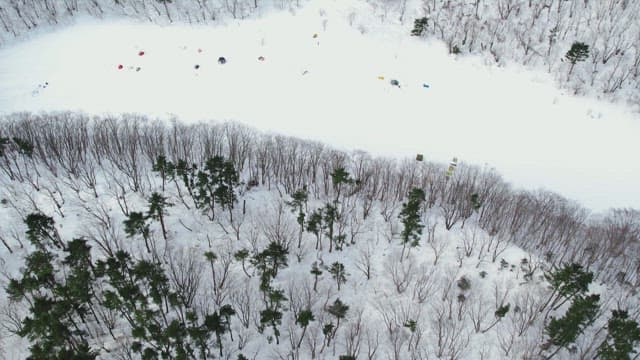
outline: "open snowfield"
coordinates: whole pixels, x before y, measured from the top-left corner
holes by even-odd
[[[381,26],[378,20],[348,15],[353,11],[347,1],[313,1],[295,13],[271,13],[258,20],[247,20],[214,27],[172,25],[167,27],[129,22],[87,20],[61,30],[33,36],[30,40],[0,49],[0,113],[27,111],[79,110],[89,113],[137,112],[167,118],[174,115],[184,121],[233,120],[264,130],[319,140],[344,149],[363,149],[377,155],[410,156],[423,152],[428,160],[448,161],[456,155],[461,161],[494,167],[510,181],[526,188],[548,187],[595,210],[631,206],[640,209],[640,168],[637,157],[640,152],[640,118],[628,108],[584,98],[575,98],[557,89],[548,75],[514,66],[498,68],[485,65],[480,58],[450,56],[442,44],[408,36],[410,26]],[[401,88],[390,86],[390,79],[398,79]],[[216,62],[220,55],[229,61],[223,66]]]

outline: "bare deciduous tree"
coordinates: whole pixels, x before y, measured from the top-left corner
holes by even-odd
[[[437,267],[428,267],[423,264],[420,268],[419,273],[413,287],[412,299],[418,303],[422,304],[423,303],[432,296],[435,291],[435,287],[437,284],[438,279],[436,275]]]
[[[190,250],[174,249],[168,253],[169,276],[172,286],[176,291],[180,303],[186,308],[190,308],[194,305],[194,301],[199,292],[202,274],[205,267],[199,252],[195,250]]]
[[[414,275],[413,268],[413,263],[412,259],[407,259],[411,261],[401,261],[402,255],[400,254],[394,253],[386,259],[384,266],[385,273],[389,275],[393,283],[398,294],[402,294],[410,285]]]
[[[451,318],[448,314],[449,312],[447,306],[444,302],[440,302],[434,306],[434,316],[430,323],[431,331],[434,337],[430,343],[433,348],[435,353],[438,358],[460,359],[465,353],[470,341],[470,336],[463,321],[459,321],[456,317]]]
[[[371,280],[372,270],[372,263],[373,249],[369,243],[363,243],[358,250],[358,256],[355,262],[356,268],[362,272],[365,276],[367,280]]]

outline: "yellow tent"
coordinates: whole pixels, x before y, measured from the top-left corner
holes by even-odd
[[[448,179],[453,176],[455,169],[457,166],[458,158],[456,157],[454,157],[450,163],[448,168],[445,174],[446,179]]]

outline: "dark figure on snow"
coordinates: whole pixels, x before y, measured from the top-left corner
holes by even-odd
[[[393,78],[390,82],[391,85],[394,86],[400,87],[399,82],[398,80],[394,79]]]
[[[226,63],[228,61],[223,57],[219,57],[218,59],[218,63],[222,65]]]

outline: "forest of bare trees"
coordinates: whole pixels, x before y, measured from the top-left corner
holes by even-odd
[[[602,281],[622,281],[636,286],[640,286],[640,211],[633,209],[613,209],[603,214],[594,214],[580,205],[552,192],[515,190],[494,171],[463,163],[457,167],[455,178],[446,179],[444,164],[372,157],[363,152],[345,153],[317,143],[279,135],[266,135],[237,123],[202,123],[189,125],[174,121],[170,124],[138,115],[125,115],[100,118],[67,112],[46,114],[23,113],[5,116],[0,124],[0,138],[21,139],[33,145],[32,157],[22,157],[19,142],[7,141],[0,159],[0,167],[5,179],[27,183],[50,199],[56,210],[62,212],[61,192],[42,180],[43,170],[77,191],[87,187],[95,196],[106,185],[98,183],[97,173],[107,176],[108,189],[121,197],[128,192],[139,192],[146,197],[155,189],[151,169],[159,155],[174,163],[199,164],[216,155],[229,159],[240,174],[241,181],[249,186],[260,186],[286,194],[293,194],[297,189],[307,188],[310,198],[318,199],[334,197],[331,175],[334,168],[344,167],[358,182],[350,187],[349,201],[343,201],[342,211],[354,212],[366,218],[374,204],[391,224],[396,221],[394,216],[384,214],[397,214],[404,197],[414,186],[425,190],[426,195],[425,208],[439,210],[444,227],[463,226],[472,218],[491,238],[488,247],[497,250],[502,242],[510,241],[557,264],[576,259],[595,272]],[[474,212],[469,198],[476,193],[481,206]],[[188,191],[176,178],[170,179],[184,196]],[[357,226],[358,221],[353,219],[345,227]]]
[[[67,23],[72,17],[87,15],[98,18],[116,15],[165,24],[173,22],[180,22],[194,24],[204,24],[213,23],[221,18],[229,18],[240,19],[248,17],[261,7],[264,0],[112,0],[1,0],[0,5],[0,45],[14,37],[22,35],[30,31],[43,27]],[[292,6],[299,6],[301,0],[277,0],[272,3],[280,9],[287,9]]]
[[[363,151],[340,151],[322,143],[262,132],[235,122],[160,120],[137,114],[92,116],[76,112],[26,113],[0,115],[0,356],[41,358],[186,359],[467,359],[632,359],[640,349],[640,209],[620,208],[597,213],[552,191],[516,189],[494,170],[461,162],[453,167],[429,161],[375,157]],[[450,53],[480,55],[499,66],[514,62],[548,71],[561,86],[575,93],[638,103],[640,53],[639,0],[364,0],[372,14],[350,14],[349,23],[364,34],[373,20],[401,25],[410,34],[444,40]],[[124,17],[157,23],[211,24],[226,19],[245,19],[273,6],[281,10],[299,8],[306,0],[0,0],[0,47],[40,29],[73,23],[73,17]]]
[[[367,32],[367,23],[356,23],[357,14],[364,19],[373,17],[384,22],[398,22],[409,28],[415,19],[424,18],[422,36],[434,37],[445,42],[450,52],[458,54],[481,54],[491,62],[503,65],[512,62],[543,69],[551,74],[560,85],[573,93],[601,96],[610,100],[621,100],[637,105],[640,86],[640,33],[637,17],[640,12],[640,0],[605,0],[599,1],[565,0],[366,0],[371,6],[371,13],[369,17],[354,13],[349,23]],[[143,0],[0,0],[0,45],[38,28],[66,23],[74,16],[88,15],[99,18],[116,15],[166,24],[176,22],[195,24],[209,24],[226,18],[241,19],[249,17],[265,5],[264,0],[175,0],[171,1]],[[577,41],[588,46],[587,58],[571,62],[564,56]],[[304,4],[304,0],[274,0],[268,2],[280,9],[296,8]]]
[[[138,355],[201,358],[326,358],[463,359],[479,350],[484,358],[536,357],[563,358],[578,353],[584,359],[619,350],[607,327],[638,320],[636,288],[640,285],[640,211],[618,208],[598,215],[552,192],[515,190],[494,171],[460,163],[452,174],[443,163],[375,158],[363,152],[346,153],[315,142],[260,132],[236,123],[182,123],[177,120],[167,122],[129,114],[101,118],[66,112],[43,114],[21,113],[4,116],[0,122],[0,210],[5,218],[0,228],[2,285],[10,299],[0,304],[0,333],[28,336],[31,340],[30,354],[57,350],[134,360]],[[529,253],[516,261],[504,259],[514,243]],[[71,331],[58,338],[40,337],[52,325]],[[59,320],[53,323],[37,305],[46,299]],[[592,281],[602,290],[596,295],[587,291]],[[561,332],[570,321],[576,332]]]
[[[640,12],[640,1],[630,0],[611,0],[595,1],[573,0],[448,0],[392,1],[370,0],[376,16],[384,21],[398,21],[404,24],[415,20],[418,27],[411,31],[413,35],[431,37],[444,41],[451,54],[480,54],[489,62],[504,65],[514,62],[549,72],[560,86],[576,94],[586,94],[613,100],[621,100],[633,105],[638,103],[640,52],[640,40],[636,18]],[[584,44],[588,50],[586,56],[576,61],[565,56],[575,43]]]

